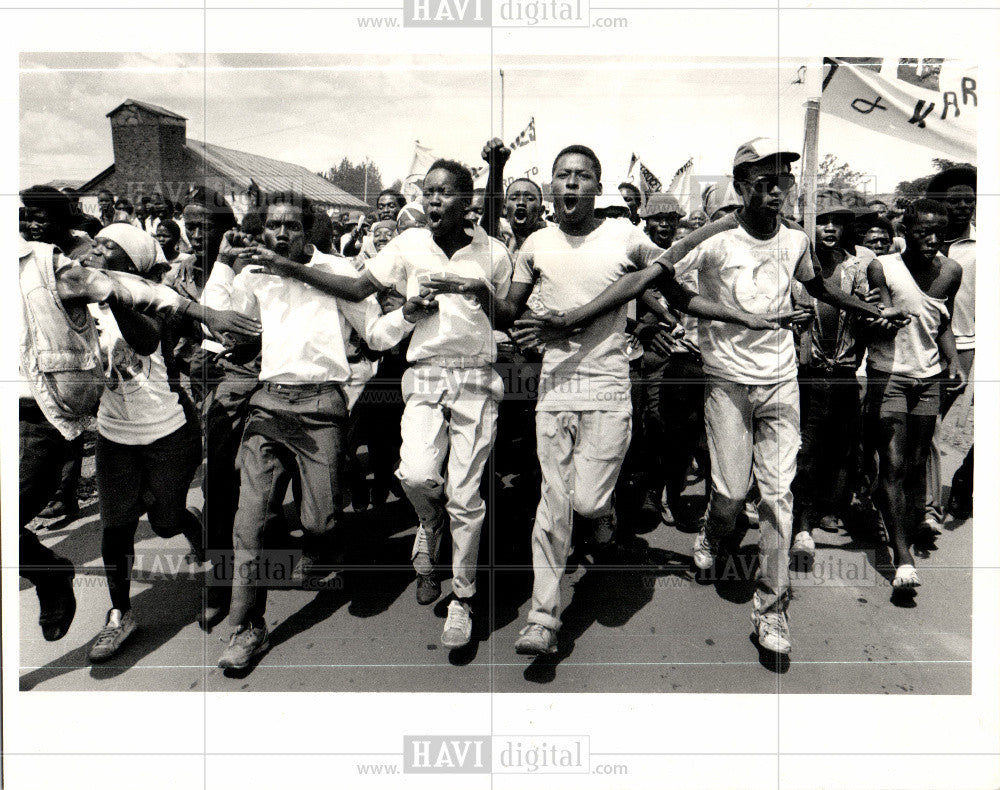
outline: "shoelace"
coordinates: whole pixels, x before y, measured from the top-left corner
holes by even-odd
[[[531,623],[526,627],[522,633],[525,637],[530,638],[537,637],[540,639],[548,641],[544,626],[536,623]]]
[[[463,629],[469,618],[468,611],[460,604],[456,606],[449,606],[445,626],[445,630],[456,628]]]
[[[115,635],[118,630],[122,629],[123,624],[117,627],[107,625],[99,633],[94,646],[103,646],[114,641]]]

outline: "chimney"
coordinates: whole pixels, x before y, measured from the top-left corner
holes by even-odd
[[[141,195],[159,192],[169,199],[178,199],[176,192],[183,192],[187,185],[185,160],[186,118],[156,105],[129,99],[107,114],[111,124],[114,161],[113,188],[116,194],[128,196],[133,202]]]

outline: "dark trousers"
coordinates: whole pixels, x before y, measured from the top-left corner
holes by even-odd
[[[233,626],[248,624],[262,625],[265,607],[268,564],[261,561],[265,528],[280,517],[282,503],[290,481],[296,475],[300,483],[299,509],[302,525],[306,533],[304,548],[306,554],[316,556],[335,530],[340,503],[340,463],[347,416],[345,397],[339,385],[332,383],[316,385],[277,385],[265,382],[252,397],[240,452],[240,480],[239,503],[234,525],[234,575],[229,620]],[[289,568],[283,568],[283,578],[287,579]]]
[[[797,472],[792,485],[795,532],[813,529],[824,515],[845,516],[850,502],[853,471],[860,464],[857,452],[862,425],[860,387],[854,368],[840,367],[829,371],[809,368],[800,369],[799,376],[801,443],[797,460]]]
[[[129,592],[135,533],[141,516],[145,513],[154,532],[161,537],[171,537],[181,533],[201,532],[194,516],[186,510],[187,493],[201,459],[201,440],[197,424],[190,421],[167,436],[146,445],[126,445],[117,443],[99,435],[96,447],[96,476],[103,530],[102,549],[112,606],[124,612],[130,608]]]
[[[646,389],[646,402],[642,417],[646,433],[648,469],[653,490],[657,493],[666,487],[668,506],[675,509],[686,486],[687,471],[692,457],[697,459],[706,479],[710,480],[710,465],[705,437],[704,406],[704,375],[700,359],[692,354],[674,354],[668,360],[648,350],[644,358]]]
[[[48,422],[34,401],[22,400],[19,405],[19,575],[38,585],[45,582],[48,574],[57,570],[61,574],[65,573],[65,561],[39,541],[36,535],[25,527],[49,502],[58,488],[62,468],[72,443],[66,441],[58,430]]]

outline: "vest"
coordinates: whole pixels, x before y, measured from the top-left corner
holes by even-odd
[[[70,315],[58,294],[55,270],[55,249],[52,245],[36,242],[23,242],[19,252],[19,285],[21,294],[22,320],[19,342],[21,372],[43,414],[68,440],[74,439],[93,422],[95,412],[105,385],[97,328],[91,316],[85,309]]]

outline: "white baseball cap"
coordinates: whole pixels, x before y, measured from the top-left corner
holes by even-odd
[[[757,137],[743,144],[737,150],[733,164],[734,168],[746,164],[755,164],[768,158],[778,156],[788,162],[793,162],[800,159],[800,154],[779,145],[776,139],[768,137]]]

